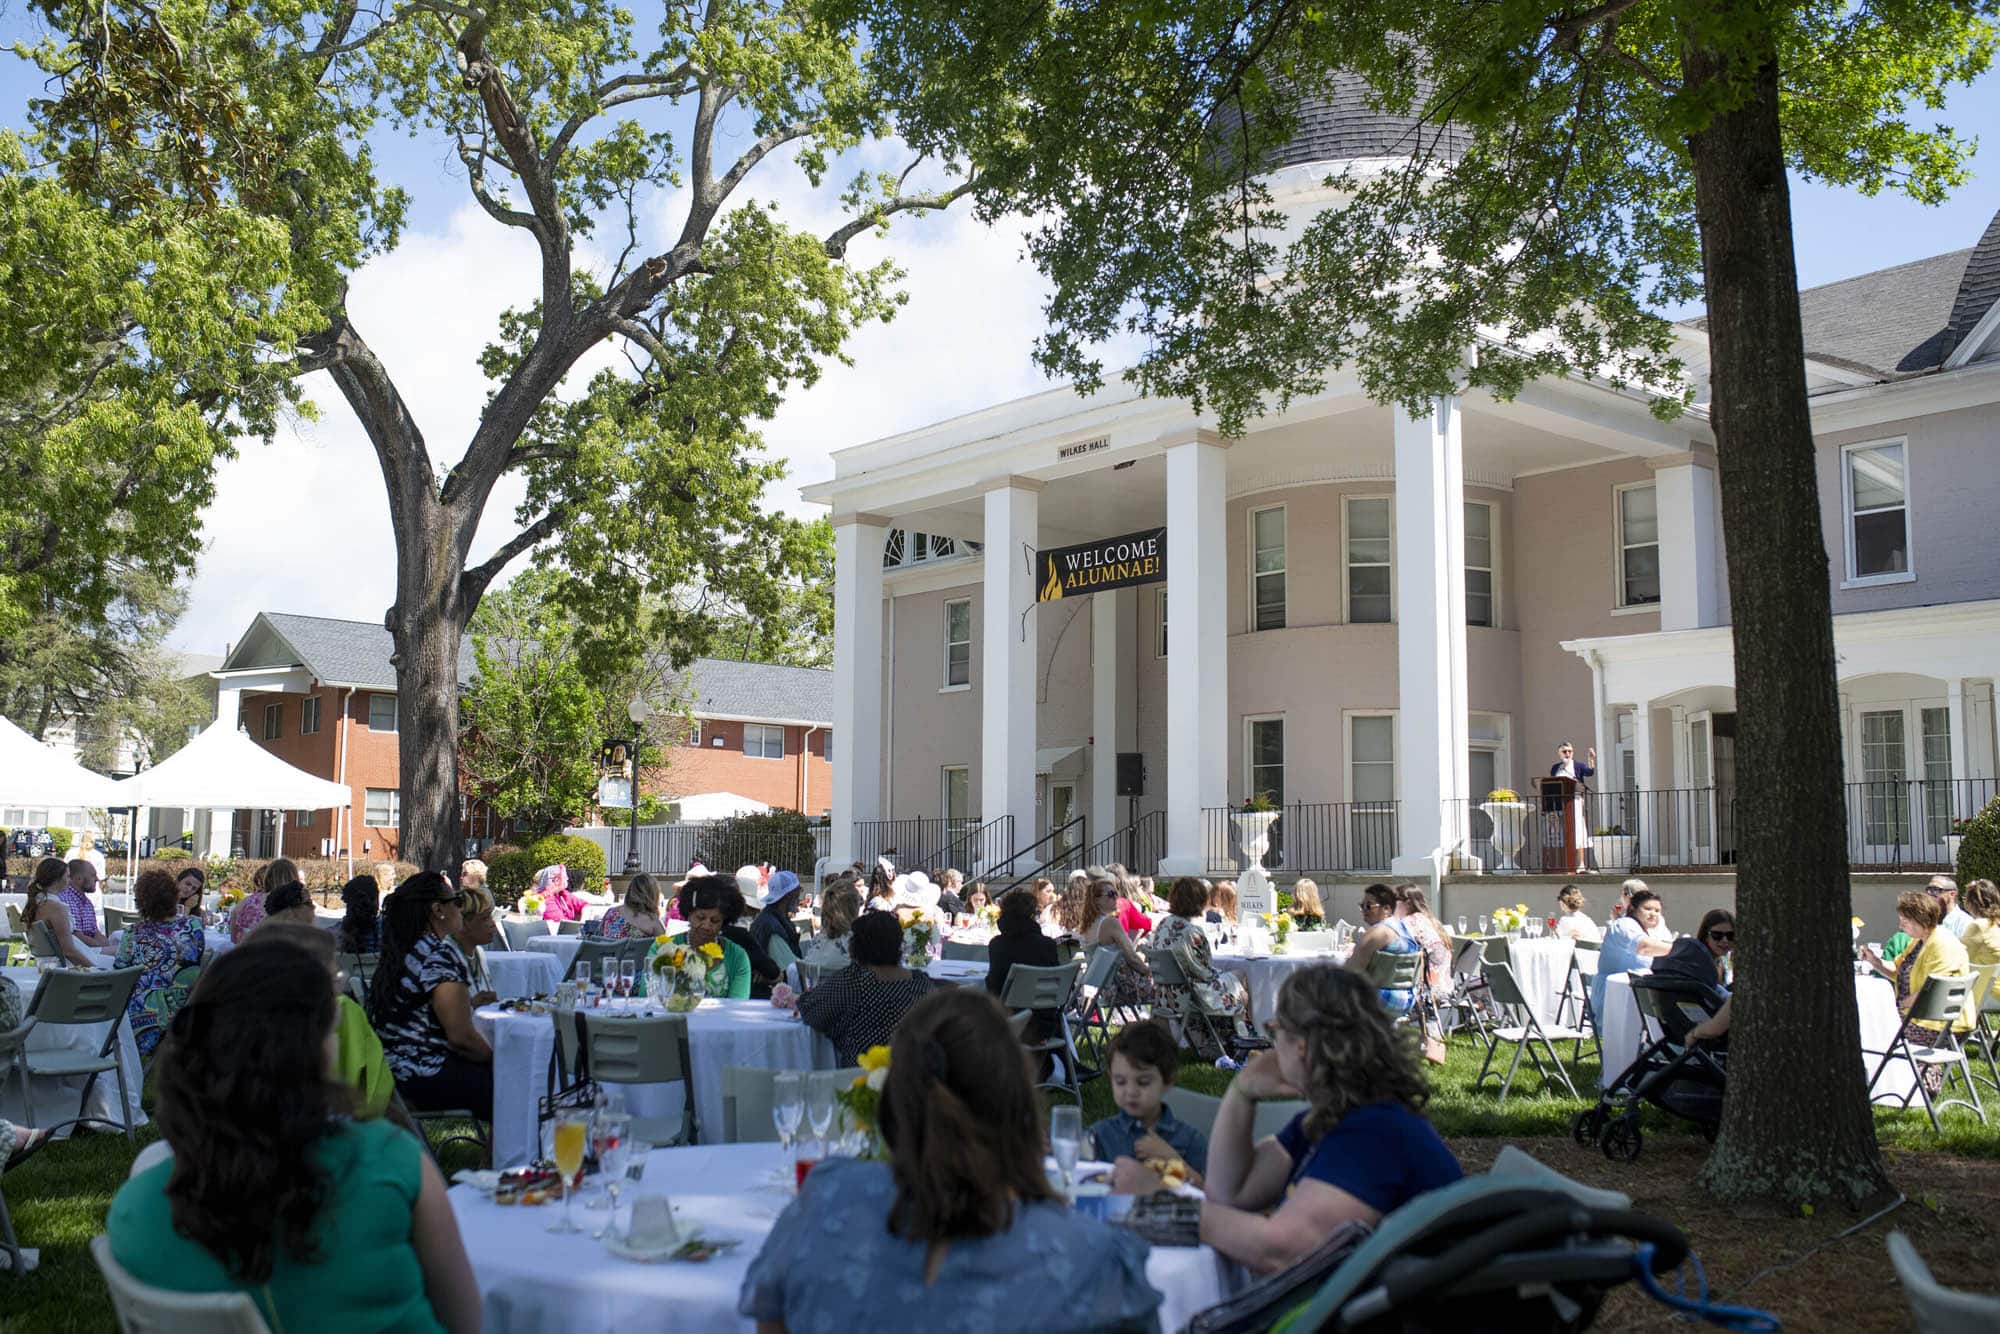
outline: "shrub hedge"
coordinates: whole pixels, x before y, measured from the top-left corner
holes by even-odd
[[[1986,879],[2000,882],[2000,796],[1996,798],[1966,823],[1955,870],[1958,883],[1962,886],[1975,879]]]
[[[499,906],[512,909],[520,897],[532,884],[534,874],[540,867],[529,850],[514,847],[496,846],[488,849],[483,858],[488,868],[486,886]]]
[[[602,847],[592,840],[580,836],[555,834],[547,836],[535,842],[529,850],[533,865],[529,873],[531,881],[534,872],[544,866],[560,864],[567,868],[571,891],[596,893],[601,890],[607,874],[607,857]]]

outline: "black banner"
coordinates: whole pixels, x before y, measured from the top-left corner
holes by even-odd
[[[1166,576],[1166,527],[1160,527],[1082,544],[1039,551],[1037,555],[1039,586],[1038,603],[1165,580]]]

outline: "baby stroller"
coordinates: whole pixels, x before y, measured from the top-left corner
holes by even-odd
[[[1711,1142],[1718,1131],[1726,1083],[1726,1050],[1717,1046],[1690,1042],[1688,1032],[1719,1010],[1727,995],[1718,987],[1689,979],[1635,974],[1630,980],[1645,1039],[1639,1056],[1605,1088],[1596,1107],[1578,1114],[1572,1124],[1572,1135],[1579,1145],[1598,1144],[1609,1159],[1628,1162],[1636,1160],[1644,1146],[1639,1119],[1641,1103],[1650,1103],[1696,1126]]]
[[[1689,1250],[1682,1234],[1668,1222],[1632,1210],[1629,1197],[1571,1182],[1510,1145],[1489,1172],[1428,1193],[1399,1208],[1304,1286],[1284,1284],[1293,1271],[1263,1282],[1227,1305],[1201,1314],[1188,1326],[1189,1334],[1267,1330],[1380,1334],[1434,1331],[1467,1334],[1507,1331],[1577,1331],[1589,1328],[1607,1294],[1628,1281],[1648,1282],[1679,1267]]]

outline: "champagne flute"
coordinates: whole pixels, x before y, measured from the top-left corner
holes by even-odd
[[[835,1119],[836,1103],[836,1075],[820,1073],[809,1077],[807,1088],[807,1115],[814,1138],[818,1141],[822,1158],[828,1151],[828,1140]]]
[[[1482,937],[1490,934],[1491,930],[1491,918],[1487,915],[1481,915],[1478,920],[1479,929],[1479,933]]]
[[[1065,1196],[1071,1193],[1081,1145],[1082,1129],[1080,1109],[1074,1106],[1057,1106],[1052,1110],[1050,1118],[1050,1137],[1051,1151],[1059,1171]]]
[[[610,1216],[606,1219],[606,1227],[592,1234],[594,1239],[601,1239],[615,1224],[618,1196],[628,1169],[630,1157],[630,1119],[623,1115],[603,1112],[597,1119],[595,1146],[609,1201]]]
[[[772,1111],[773,1122],[786,1155],[791,1156],[795,1139],[804,1115],[804,1102],[800,1074],[796,1072],[781,1072],[774,1077]]]
[[[585,998],[586,1002],[592,986],[592,968],[591,963],[580,961],[575,965],[574,976],[580,998]]]
[[[572,1233],[580,1231],[571,1219],[571,1203],[574,1191],[573,1179],[582,1167],[589,1123],[587,1114],[579,1110],[563,1112],[555,1124],[554,1155],[563,1188],[564,1207],[562,1219],[546,1228],[551,1233]]]
[[[1461,937],[1465,936],[1468,932],[1468,921],[1466,915],[1459,915],[1456,920],[1456,934]]]
[[[619,963],[620,990],[623,997],[629,999],[635,995],[637,979],[637,961],[631,958],[623,958]]]

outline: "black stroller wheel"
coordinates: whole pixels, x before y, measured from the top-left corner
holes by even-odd
[[[1597,1142],[1603,1130],[1603,1114],[1599,1109],[1591,1108],[1577,1114],[1573,1119],[1571,1129],[1572,1136],[1577,1145],[1587,1147]]]
[[[1601,1142],[1602,1148],[1607,1158],[1614,1161],[1633,1162],[1640,1155],[1643,1145],[1642,1133],[1636,1122],[1628,1119],[1620,1119],[1610,1123],[1604,1130]]]

